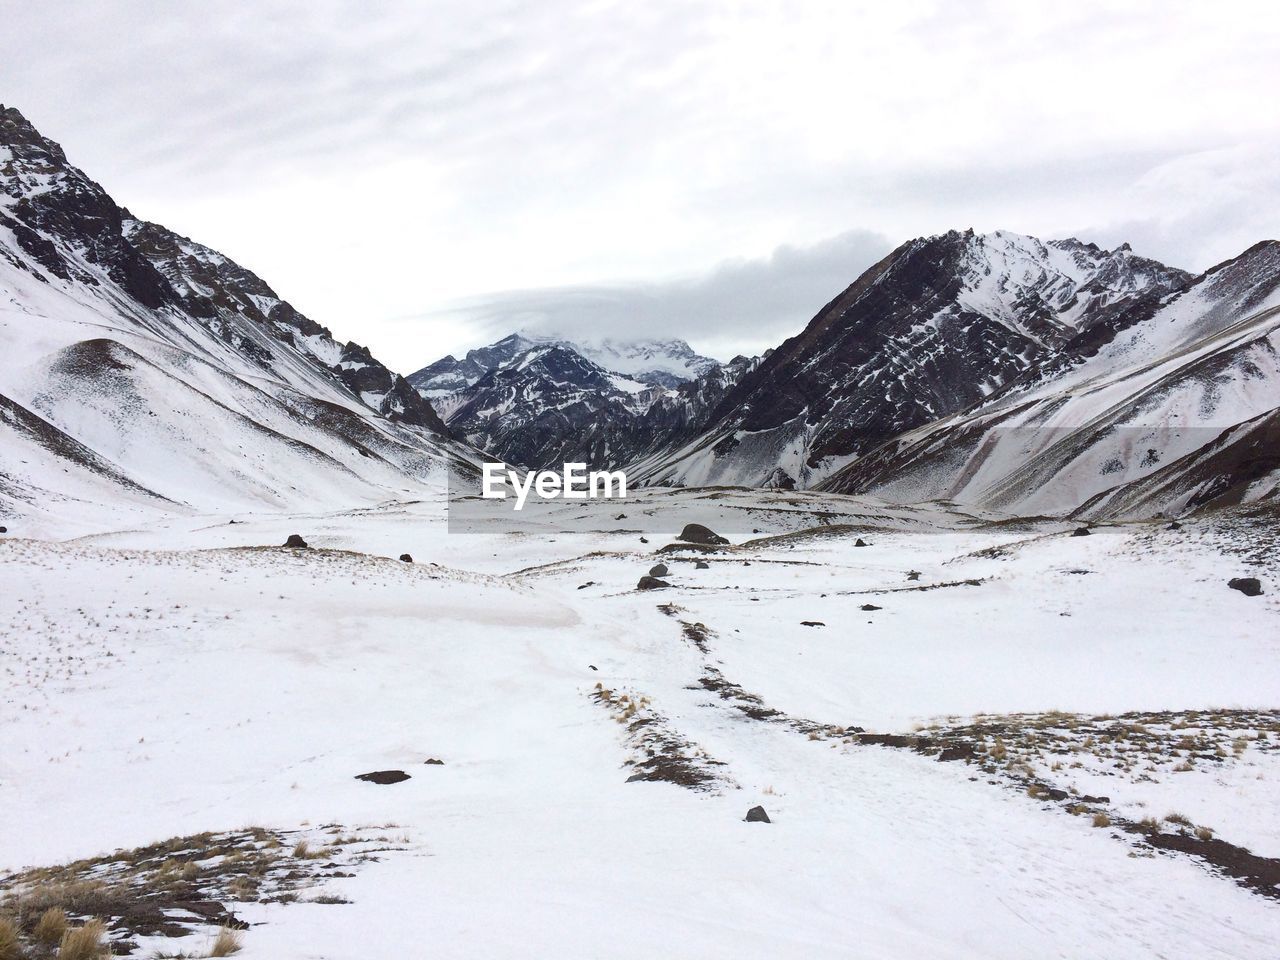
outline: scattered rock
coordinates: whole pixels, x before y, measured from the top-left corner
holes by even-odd
[[[444,765],[444,761],[436,758],[429,758],[423,762],[426,765]]]
[[[745,818],[745,822],[756,822],[771,823],[769,816],[762,806],[757,805],[749,810]]]
[[[857,538],[857,539],[854,545],[856,547],[865,547],[869,545],[861,538]]]
[[[587,581],[576,588],[579,590],[585,589],[591,586],[595,585],[595,581]]]
[[[809,627],[825,627],[825,622],[813,620],[815,621],[805,620],[807,621],[801,621],[801,625]]]
[[[670,587],[671,583],[656,577],[647,575],[641,577],[637,584],[637,590],[650,590]]]
[[[410,775],[401,770],[383,770],[357,775],[354,779],[381,785],[395,784],[410,779]]]
[[[873,604],[868,603],[861,605],[860,609],[864,611],[877,611],[883,609],[882,607]]]
[[[1246,596],[1257,596],[1262,594],[1261,584],[1258,578],[1250,577],[1243,578],[1232,578],[1228,583],[1229,587],[1242,593]]]
[[[645,544],[649,543],[648,539],[644,537],[640,537],[639,540],[641,543]]]
[[[722,537],[703,525],[695,523],[691,523],[686,525],[677,539],[685,542],[692,543],[718,545],[725,545],[729,543],[727,539]]]
[[[0,534],[7,534],[7,527],[5,526],[0,526]],[[236,521],[232,521],[233,523]]]
[[[413,559],[411,555],[406,553],[400,555],[399,560],[408,563],[412,563]]]
[[[758,534],[762,533],[762,530],[758,528],[753,528],[752,533],[754,534]]]
[[[1088,536],[1091,535],[1091,531],[1085,527],[1075,529],[1071,536],[1076,537]]]
[[[290,534],[284,545],[285,547],[294,548],[308,548],[308,544],[299,534]]]
[[[920,571],[915,571],[913,570],[908,572],[906,579],[909,581],[918,581],[922,575]]]
[[[615,518],[615,520],[619,520],[626,519],[627,514],[623,513],[619,513]]]
[[[944,747],[938,755],[937,759],[941,762],[949,762],[963,760],[971,760],[975,755],[975,750],[973,745],[969,743],[959,743]]]
[[[664,563],[660,563],[649,569],[649,576],[659,578],[667,576],[669,572],[669,568]]]
[[[695,569],[709,569],[710,565],[704,561],[698,560],[695,565]]]
[[[589,669],[593,671],[597,671],[598,673],[598,668],[594,665],[593,664],[589,664]]]
[[[1176,521],[1171,522],[1167,528],[1169,530],[1180,530],[1182,526],[1180,522]]]

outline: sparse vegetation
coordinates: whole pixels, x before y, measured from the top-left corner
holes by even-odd
[[[1092,818],[1092,825],[1096,828],[1104,828],[1111,826],[1111,820],[1108,814],[1102,811],[1097,811]]]
[[[38,943],[50,948],[59,944],[68,926],[66,911],[59,907],[50,907],[41,914],[32,931],[32,937]]]
[[[208,955],[212,958],[221,958],[230,956],[242,950],[242,932],[223,925],[219,930]]]
[[[237,902],[294,902],[324,878],[310,862],[321,855],[332,865],[353,866],[372,858],[375,852],[400,849],[383,836],[373,837],[373,828],[337,832],[343,846],[314,846],[310,837],[256,828],[228,833],[188,836],[55,867],[37,868],[9,876],[0,883],[0,960],[97,960],[110,952],[129,953],[137,948],[132,937],[185,937],[214,923],[221,928],[204,957],[226,957],[239,950],[241,925],[231,909]],[[309,899],[321,903],[346,903],[344,898],[323,894]],[[197,917],[188,907],[191,903],[203,904]],[[186,957],[190,954],[159,952],[156,956]],[[79,918],[104,918],[76,926]]]
[[[58,950],[58,960],[98,960],[108,954],[105,944],[106,926],[101,920],[93,919],[80,926],[66,929],[62,935]]]
[[[0,917],[0,960],[22,960],[24,951],[21,943],[19,929],[14,921],[5,917]]]

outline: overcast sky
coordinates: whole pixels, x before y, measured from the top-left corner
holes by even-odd
[[[1199,270],[1280,233],[1280,5],[1272,2],[802,2],[421,2],[82,0],[74,4],[1,1],[0,100],[20,109],[123,205],[233,256],[339,337],[368,343],[391,367],[406,371],[523,326],[574,335],[678,335],[719,358],[776,344],[899,241],[956,227],[1079,237]]]

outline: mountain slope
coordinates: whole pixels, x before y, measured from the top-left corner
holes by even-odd
[[[1133,516],[1250,500],[1273,494],[1279,479],[1274,451],[1275,413],[1280,401],[1280,243],[1266,241],[1211,269],[1086,356],[1060,361],[976,407],[892,441],[831,477],[822,487],[843,492],[870,491],[895,499],[944,498],[1022,512],[1078,511],[1087,516]]]
[[[339,344],[326,329],[301,315],[255,275],[216,252],[128,214],[15,110],[0,108],[0,347],[0,384],[12,446],[6,445],[0,506],[7,514],[38,514],[56,526],[56,513],[121,494],[138,509],[254,509],[379,499],[443,479],[442,469],[472,471],[479,454],[451,440],[431,406],[399,377],[354,343]]]
[[[1111,252],[1072,239],[1048,242],[1005,232],[983,235],[954,232],[908,242],[870,269],[724,397],[710,418],[710,430],[681,448],[643,465],[643,480],[653,483],[812,484],[889,438],[970,406],[1055,358],[1098,328],[1125,326],[1127,316],[1184,286],[1188,275],[1133,254],[1127,245]]]

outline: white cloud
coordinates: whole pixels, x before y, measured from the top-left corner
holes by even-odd
[[[735,338],[722,317],[756,301],[780,312],[740,326],[743,348],[809,310],[816,290],[778,278],[770,300],[723,283],[645,280],[714,274],[726,259],[763,262],[783,243],[802,251],[853,229],[897,241],[954,227],[1005,228],[1047,236],[1078,232],[1109,245],[1123,240],[1183,267],[1203,267],[1280,230],[1280,183],[1250,171],[1274,156],[1274,119],[1264,100],[1280,79],[1280,7],[1247,0],[1229,6],[1142,0],[1064,4],[719,0],[479,2],[222,0],[197,5],[151,0],[82,0],[72,17],[55,3],[10,5],[0,43],[5,95],[127,206],[241,259],[309,314],[401,366],[477,341],[480,330],[446,323],[441,305],[459,301],[512,302],[492,291],[604,287],[615,304],[661,303],[661,316],[683,304],[699,314],[679,319],[693,341]],[[728,297],[718,310],[689,292],[698,288]],[[425,313],[436,322],[416,325],[395,319]],[[853,278],[832,276],[828,297]]]

